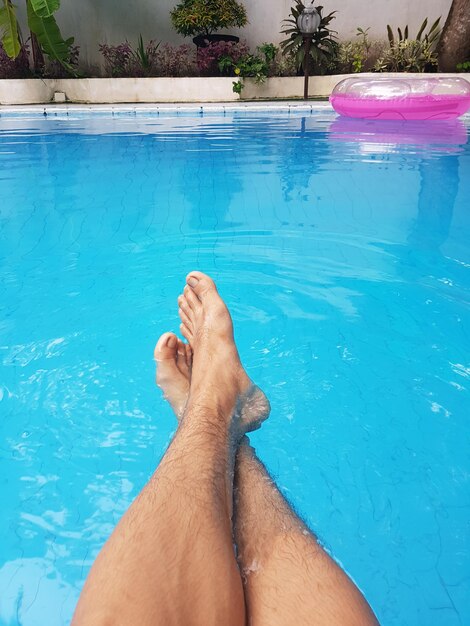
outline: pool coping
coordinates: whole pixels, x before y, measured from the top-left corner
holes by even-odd
[[[58,104],[6,105],[0,106],[0,119],[27,117],[61,117],[86,116],[94,114],[105,116],[129,116],[138,117],[166,115],[171,116],[196,115],[201,116],[219,114],[223,115],[237,113],[305,113],[310,114],[326,112],[334,114],[334,110],[328,100],[298,101],[264,101],[205,103],[167,103],[107,104]],[[464,121],[470,121],[470,111],[457,119]]]
[[[156,115],[168,113],[174,114],[185,113],[201,115],[215,113],[251,112],[262,111],[296,112],[333,111],[330,102],[326,101],[296,102],[289,101],[283,102],[278,101],[248,102],[197,103],[191,104],[185,103],[125,104],[67,104],[5,105],[0,107],[0,118],[34,115],[53,116],[75,114],[87,114],[98,113],[112,115],[126,114],[139,115],[145,114]]]

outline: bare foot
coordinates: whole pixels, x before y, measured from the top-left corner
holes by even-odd
[[[192,359],[192,352],[191,348],[188,344],[184,344],[175,334],[168,332],[161,336],[156,345],[154,352],[154,358],[157,363],[156,382],[162,391],[165,398],[170,404],[178,420],[182,418],[189,394],[191,365]]]
[[[191,272],[188,276],[184,294],[178,298],[182,334],[189,342],[190,346],[186,346],[170,333],[163,335],[158,342],[155,351],[157,363],[157,382],[179,418],[181,417],[188,400],[196,405],[215,408],[227,421],[234,417],[240,426],[240,434],[258,428],[263,420],[268,417],[270,409],[269,402],[263,392],[251,382],[241,364],[233,338],[233,327],[230,315],[213,282],[209,277],[199,272]]]
[[[165,333],[160,337],[155,348],[154,357],[157,363],[156,381],[158,386],[162,391],[164,397],[170,404],[178,421],[182,418],[188,399],[191,381],[192,350],[189,344],[185,344],[172,333]],[[241,420],[245,427],[246,432],[254,430],[260,427],[262,422],[269,416],[270,406],[268,399],[258,386],[252,385],[251,393],[247,394],[242,402],[241,411]]]

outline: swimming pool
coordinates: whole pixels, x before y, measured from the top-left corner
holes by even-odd
[[[279,109],[170,114],[130,113],[7,114],[0,117],[0,381],[2,509],[0,519],[0,626],[67,625],[92,560],[114,525],[154,469],[174,430],[175,421],[154,385],[153,345],[161,332],[178,328],[176,301],[187,270],[198,268],[214,276],[232,312],[242,359],[250,375],[267,393],[274,409],[269,421],[252,437],[258,451],[287,496],[363,590],[383,625],[455,626],[470,623],[468,406],[469,390],[470,149],[467,140],[469,120],[436,124],[342,120],[328,109]]]

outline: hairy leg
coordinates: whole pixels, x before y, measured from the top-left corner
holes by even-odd
[[[242,584],[234,553],[231,514],[233,498],[233,468],[237,444],[250,425],[242,422],[236,409],[240,398],[248,396],[252,385],[241,365],[234,343],[230,316],[211,280],[202,275],[194,278],[195,288],[189,297],[191,309],[188,315],[186,332],[191,334],[193,358],[191,391],[176,434],[155,473],[120,521],[95,561],[79,600],[72,626],[131,625],[240,625],[245,623],[245,608]],[[171,346],[176,338],[170,336],[167,340]]]
[[[310,626],[376,626],[378,622],[362,594],[351,580],[318,543],[315,537],[292,510],[245,438],[238,450],[235,477],[235,512],[234,529],[240,567],[244,581],[249,626],[287,626],[291,624]]]
[[[368,626],[377,624],[375,617],[359,590],[343,571],[320,546],[311,532],[295,514],[283,497],[245,438],[237,454],[235,478],[235,534],[238,551],[238,558],[244,581],[248,623],[255,626],[287,626],[291,624],[346,625]],[[157,382],[178,416],[188,397],[191,384],[191,349],[174,336],[174,349],[165,346],[166,334],[158,343],[156,348]],[[257,423],[256,412],[261,411],[260,421],[268,416],[269,406],[265,398],[264,402],[244,403],[241,408],[245,422]],[[179,298],[180,316],[184,323],[187,318],[188,306],[186,293]],[[192,335],[182,326],[185,336],[192,344]]]

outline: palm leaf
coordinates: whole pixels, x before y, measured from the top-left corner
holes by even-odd
[[[11,58],[16,58],[20,52],[21,48],[18,33],[18,25],[14,7],[9,0],[3,0],[3,6],[0,7],[0,25],[1,41],[6,54]]]
[[[32,0],[27,0],[27,6],[28,24],[31,31],[35,34],[44,53],[51,58],[56,60],[66,69],[70,72],[74,73],[73,69],[68,62],[70,54],[70,47],[73,42],[73,38],[69,39],[66,42],[62,37],[60,30],[53,16],[43,18],[37,15],[34,10],[32,4]]]
[[[53,13],[59,9],[60,5],[60,0],[31,0],[31,5],[34,11],[38,16],[43,18],[50,17]]]

